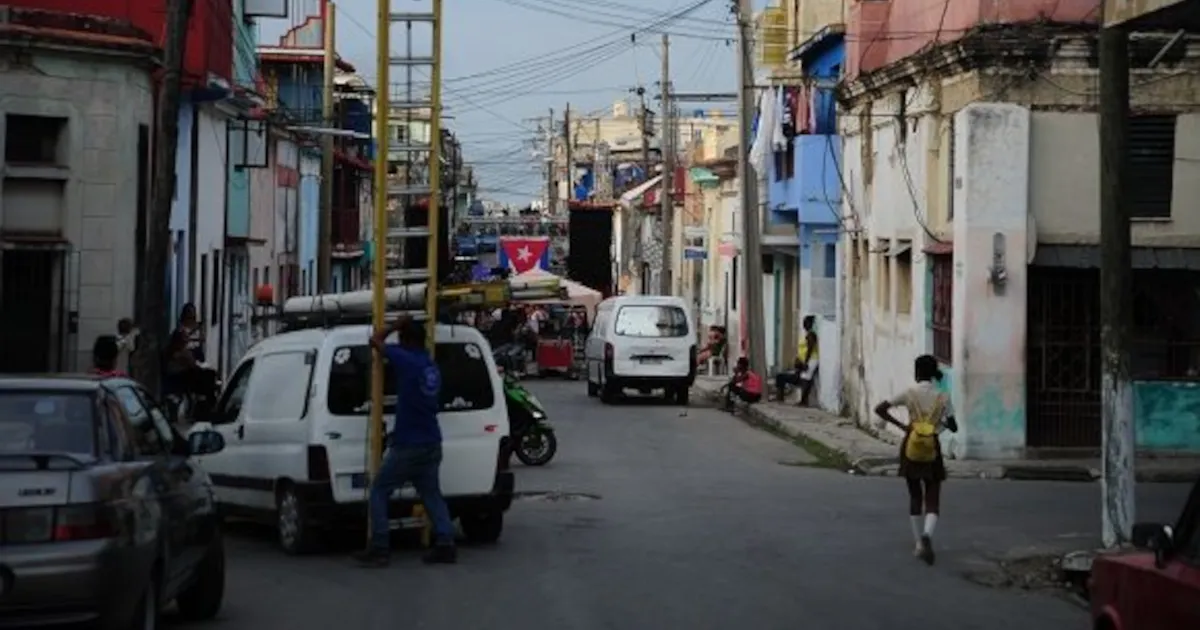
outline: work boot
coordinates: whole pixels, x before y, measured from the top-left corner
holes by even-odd
[[[423,562],[427,564],[455,564],[457,561],[457,552],[456,547],[452,544],[434,544],[426,553],[423,558]]]
[[[361,566],[367,568],[381,568],[390,565],[390,553],[386,550],[369,547],[368,548],[353,555],[354,560]]]

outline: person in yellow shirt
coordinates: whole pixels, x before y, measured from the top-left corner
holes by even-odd
[[[791,371],[780,372],[775,378],[777,397],[780,402],[784,399],[784,393],[788,385],[798,387],[801,392],[800,406],[808,406],[813,385],[817,376],[819,361],[819,353],[818,338],[815,332],[815,316],[809,315],[803,318],[803,335],[797,349],[797,354]]]

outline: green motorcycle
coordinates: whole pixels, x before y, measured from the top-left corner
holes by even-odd
[[[513,451],[519,461],[528,466],[542,466],[550,462],[557,450],[557,440],[553,427],[548,423],[544,407],[538,399],[522,385],[517,378],[502,370],[507,412],[510,424],[510,439],[513,446]]]

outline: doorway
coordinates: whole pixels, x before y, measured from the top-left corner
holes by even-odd
[[[0,256],[0,348],[5,349],[0,355],[0,373],[42,373],[55,371],[61,368],[61,345],[65,336],[59,329],[63,320],[56,316],[56,287],[60,286],[61,252],[49,249],[6,249]]]

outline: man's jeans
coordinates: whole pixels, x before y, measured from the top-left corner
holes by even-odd
[[[372,484],[369,499],[372,547],[387,551],[390,547],[390,534],[388,514],[388,507],[393,491],[411,482],[423,503],[427,516],[431,522],[436,544],[454,544],[454,528],[447,505],[441,493],[439,479],[439,470],[442,459],[442,445],[396,447],[390,448],[385,455],[377,477]]]

